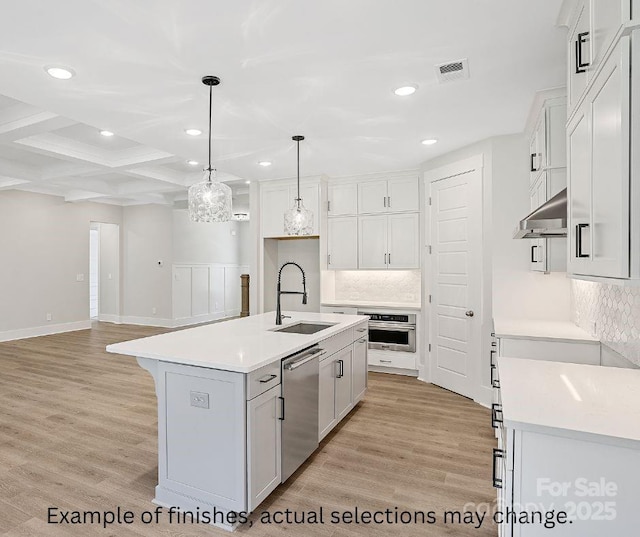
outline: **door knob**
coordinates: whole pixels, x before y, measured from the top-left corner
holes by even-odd
[[[474,311],[470,310],[468,311],[466,311],[465,315],[468,317],[473,317],[474,315]]]

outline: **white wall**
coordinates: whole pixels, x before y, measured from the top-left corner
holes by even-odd
[[[173,251],[173,211],[171,207],[158,205],[126,206],[123,211],[123,255],[125,268],[123,282],[123,302],[122,313],[125,321],[134,322],[126,317],[172,319],[172,273]],[[163,265],[159,266],[158,261],[162,261]]]
[[[0,199],[0,333],[42,327],[49,330],[55,324],[89,321],[89,230],[91,221],[109,222],[119,224],[122,220],[122,208],[103,204],[89,203],[67,203],[60,197],[17,191],[1,191]],[[84,282],[76,281],[77,274],[84,274]],[[47,312],[52,314],[52,321],[46,321]]]

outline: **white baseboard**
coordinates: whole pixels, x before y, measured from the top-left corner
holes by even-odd
[[[122,324],[127,324],[168,328],[176,328],[194,325],[232,317],[238,315],[229,315],[223,312],[201,315],[187,318],[177,319],[171,319],[152,317],[128,316],[120,316],[117,321],[107,321],[110,322],[116,322]]]
[[[120,324],[121,323],[120,316],[115,314],[99,314],[98,317],[98,321],[103,322],[107,322],[111,323]]]
[[[160,327],[165,328],[174,328],[174,321],[170,319],[151,317],[129,316],[120,316],[117,322],[120,324],[128,324],[146,326]]]
[[[82,321],[54,324],[0,332],[0,342],[4,342],[42,336],[74,331],[90,329],[91,327],[91,320],[84,320]]]
[[[174,327],[181,327],[193,325],[231,317],[235,315],[230,315],[225,312],[219,312],[217,313],[201,315],[187,318],[180,319],[176,319],[172,321]]]

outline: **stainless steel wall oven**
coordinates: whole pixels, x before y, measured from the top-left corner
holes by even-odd
[[[416,351],[416,314],[395,314],[375,313],[359,311],[359,315],[365,315],[369,316],[369,349],[374,349],[391,351],[412,352]]]

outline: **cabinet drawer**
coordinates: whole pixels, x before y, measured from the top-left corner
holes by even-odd
[[[250,400],[258,396],[277,385],[281,382],[281,361],[277,361],[250,373],[246,377],[247,387],[246,385],[247,400]]]
[[[321,356],[320,360],[323,361],[342,349],[352,344],[354,338],[353,334],[354,332],[352,327],[348,329],[322,341],[319,343],[319,347],[325,351],[325,354]]]
[[[378,352],[374,350],[369,351],[368,361],[369,365],[374,366],[389,367],[394,368],[416,370],[416,358],[412,353]]]
[[[580,342],[553,341],[500,338],[499,348],[500,355],[505,357],[552,361],[596,365],[600,365],[600,346],[598,342],[593,344]]]

